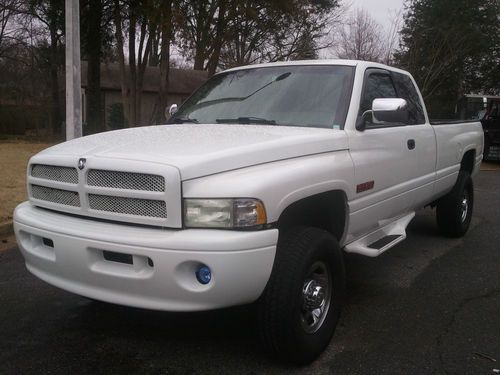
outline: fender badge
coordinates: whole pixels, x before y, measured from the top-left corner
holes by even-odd
[[[358,194],[365,191],[370,190],[374,188],[374,182],[373,180],[371,181],[365,182],[357,185],[356,189],[356,193],[358,193]]]
[[[85,158],[80,158],[78,161],[78,168],[79,170],[83,170],[85,168],[86,160]]]

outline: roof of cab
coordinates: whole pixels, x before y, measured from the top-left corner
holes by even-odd
[[[323,65],[355,66],[386,69],[406,74],[409,74],[406,71],[393,67],[379,63],[367,61],[355,60],[331,59],[318,59],[316,60],[303,60],[289,61],[266,63],[247,65],[228,69],[221,72],[220,73],[249,69],[266,67],[281,66],[290,66]]]
[[[317,60],[302,60],[288,61],[265,63],[256,64],[241,66],[224,70],[224,72],[264,67],[283,66],[320,65],[337,65],[352,66],[356,66],[359,61],[353,60],[329,59],[321,59]]]

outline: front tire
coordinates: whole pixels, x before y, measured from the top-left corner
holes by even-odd
[[[462,237],[467,231],[471,222],[473,206],[473,183],[469,173],[465,171],[460,171],[455,185],[449,193],[438,201],[436,213],[437,223],[442,234],[451,237]]]
[[[302,365],[309,363],[319,356],[330,342],[339,318],[345,285],[345,273],[341,250],[335,238],[330,233],[317,228],[297,227],[290,230],[280,237],[272,274],[264,292],[259,301],[259,332],[263,343],[270,353],[287,362]]]

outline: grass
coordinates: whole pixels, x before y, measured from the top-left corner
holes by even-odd
[[[26,184],[26,169],[29,158],[38,152],[50,146],[52,144],[40,143],[33,143],[22,141],[0,141],[0,169],[2,173],[2,178],[0,178],[0,225],[12,220],[13,211],[16,206],[27,199]]]

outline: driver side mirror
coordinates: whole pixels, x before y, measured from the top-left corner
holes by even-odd
[[[363,114],[356,125],[356,129],[361,131],[365,130],[367,118],[371,118],[374,123],[384,122],[391,123],[407,123],[409,116],[407,101],[405,99],[397,98],[375,98],[372,103],[372,109],[365,112]]]
[[[372,108],[373,114],[376,120],[384,122],[407,123],[409,115],[407,102],[405,99],[397,98],[376,98],[372,104]]]
[[[165,116],[167,120],[174,114],[176,113],[178,109],[178,105],[177,104],[173,104],[168,108],[168,112],[166,108],[165,111]]]

